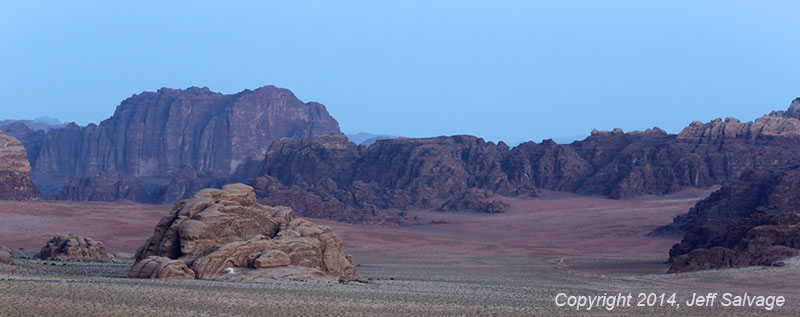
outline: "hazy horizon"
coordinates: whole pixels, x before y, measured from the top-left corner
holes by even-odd
[[[402,2],[394,3],[348,2],[341,4],[252,3],[216,4],[203,2],[71,3],[5,3],[0,11],[0,39],[7,45],[0,52],[0,97],[1,119],[30,119],[46,115],[82,125],[108,119],[120,102],[131,95],[164,87],[179,88],[198,86],[229,94],[270,84],[291,90],[302,100],[324,103],[346,133],[364,132],[415,137],[468,134],[509,143],[586,135],[593,129],[642,130],[656,126],[675,134],[691,122],[733,117],[747,122],[771,111],[785,109],[800,92],[800,63],[794,54],[800,47],[800,23],[793,16],[800,4],[788,1],[761,3],[712,1],[659,4],[630,1],[533,3],[512,1],[493,4],[457,2]]]

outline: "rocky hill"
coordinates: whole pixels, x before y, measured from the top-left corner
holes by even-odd
[[[681,272],[717,268],[725,268],[752,265],[771,265],[783,258],[797,254],[800,247],[800,214],[800,190],[800,168],[793,167],[788,169],[770,170],[756,170],[745,172],[740,179],[724,186],[696,204],[688,213],[675,218],[673,224],[657,229],[655,233],[674,232],[687,232],[680,243],[675,245],[670,252],[671,272]]]
[[[535,196],[540,189],[570,192],[622,199],[648,194],[667,194],[689,187],[708,187],[730,183],[748,170],[770,170],[800,163],[800,120],[789,115],[800,108],[800,100],[795,100],[786,112],[774,112],[752,122],[741,122],[735,119],[716,120],[703,124],[695,121],[676,136],[658,128],[625,133],[619,129],[611,131],[593,131],[586,139],[561,146],[548,139],[541,143],[527,142],[511,149],[502,142],[495,144],[473,136],[458,136],[418,139],[400,138],[377,141],[369,146],[357,145],[342,137],[316,137],[308,139],[283,139],[275,142],[268,151],[260,169],[250,169],[250,178],[261,200],[273,204],[289,204],[301,214],[355,220],[384,209],[404,209],[474,210],[486,212],[502,212],[503,204],[494,201],[493,196]],[[315,201],[304,206],[295,200]]]
[[[231,95],[216,93],[206,88],[193,87],[183,90],[163,88],[155,92],[145,92],[126,99],[117,107],[113,116],[97,125],[91,124],[85,127],[69,124],[65,128],[49,130],[41,145],[41,150],[34,163],[33,180],[49,188],[60,188],[68,179],[94,177],[101,173],[113,171],[124,177],[138,177],[145,187],[165,186],[172,180],[173,176],[187,165],[201,173],[212,173],[221,177],[229,177],[241,163],[249,159],[261,160],[272,141],[284,137],[304,138],[317,135],[340,134],[338,123],[328,113],[323,105],[315,102],[304,103],[288,90],[269,86],[253,90],[247,90]]]
[[[187,278],[244,280],[286,278],[298,279],[319,278],[333,278],[342,281],[363,280],[358,274],[352,258],[342,252],[342,241],[329,227],[319,226],[305,219],[296,218],[293,211],[286,207],[269,207],[258,204],[252,188],[242,184],[231,184],[219,189],[204,189],[192,198],[179,202],[155,227],[153,236],[136,252],[136,261],[128,276],[138,278]]]
[[[41,194],[38,188],[31,180],[30,175],[31,169],[26,152],[20,141],[0,131],[0,200],[37,200],[41,198]]]

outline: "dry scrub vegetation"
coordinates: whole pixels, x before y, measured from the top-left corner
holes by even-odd
[[[415,263],[389,264],[403,262],[388,257],[381,263],[359,266],[359,272],[371,282],[342,284],[325,280],[291,281],[277,280],[259,283],[229,282],[202,280],[153,280],[124,278],[131,261],[112,263],[90,263],[47,261],[23,259],[15,266],[0,265],[0,316],[34,315],[43,316],[106,316],[129,315],[139,316],[174,315],[196,316],[313,315],[319,316],[434,315],[567,315],[576,312],[553,305],[553,296],[560,291],[580,295],[591,295],[616,292],[677,292],[683,297],[695,292],[748,292],[759,295],[786,295],[788,305],[772,312],[773,315],[800,315],[799,276],[800,260],[793,259],[783,268],[753,268],[674,275],[655,274],[639,275],[607,275],[583,273],[570,269],[570,265],[583,266],[588,259],[566,259],[551,257],[484,257],[479,258],[424,258]],[[762,309],[740,309],[716,307],[712,309],[684,309],[677,310],[632,308],[613,310],[611,314],[663,315],[674,314],[721,315],[765,313]],[[614,265],[612,260],[594,260],[604,265]],[[595,310],[589,313],[594,315],[607,312]]]

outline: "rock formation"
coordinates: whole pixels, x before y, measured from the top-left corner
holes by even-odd
[[[126,176],[140,177],[144,185],[169,183],[173,175],[187,165],[201,173],[210,172],[225,178],[233,173],[239,164],[249,159],[261,160],[271,142],[282,137],[308,137],[317,135],[340,134],[338,123],[328,113],[323,105],[315,102],[303,103],[288,90],[269,86],[253,90],[246,90],[233,95],[225,95],[202,88],[193,87],[185,90],[163,88],[155,92],[145,92],[126,99],[117,107],[113,116],[97,125],[91,124],[85,127],[69,124],[63,128],[49,131],[34,165],[33,177],[36,183],[58,187],[68,179],[79,177],[93,177],[103,172],[114,171]]]
[[[506,205],[489,201],[495,191],[511,195],[512,189],[501,168],[500,159],[510,150],[503,142],[497,145],[472,136],[460,136],[419,139],[400,138],[379,141],[369,147],[356,145],[343,136],[323,136],[306,139],[280,139],[269,148],[262,170],[263,175],[250,182],[255,188],[260,200],[270,204],[288,204],[302,215],[318,217],[322,216],[348,221],[384,219],[379,209],[399,209],[420,208],[450,210],[465,209],[487,212],[502,212]]]
[[[646,194],[667,194],[689,187],[705,188],[734,181],[747,170],[780,168],[800,163],[800,120],[781,112],[775,112],[753,122],[742,123],[735,119],[715,120],[705,124],[694,123],[675,136],[657,128],[625,133],[619,129],[611,131],[594,131],[584,140],[561,146],[548,139],[541,143],[527,142],[511,149],[501,142],[497,145],[472,136],[459,136],[418,139],[399,138],[378,141],[368,147],[356,145],[342,137],[329,136],[306,139],[283,139],[275,142],[267,152],[263,166],[250,182],[255,188],[260,200],[274,204],[291,204],[301,215],[328,216],[334,218],[369,219],[370,210],[422,208],[444,210],[474,210],[486,212],[501,212],[505,205],[492,199],[493,195],[516,196],[535,196],[540,189],[562,191],[624,199]],[[786,113],[800,112],[800,101],[796,100]],[[317,202],[306,206],[293,200],[300,197]]]
[[[137,251],[136,260],[128,276],[138,278],[148,278],[255,279],[282,277],[293,278],[324,277],[337,278],[345,281],[360,280],[351,257],[344,254],[341,249],[342,241],[330,228],[316,225],[307,220],[296,218],[289,207],[268,207],[257,203],[253,188],[242,184],[225,185],[222,189],[205,189],[196,194],[193,198],[179,202],[169,214],[162,218],[154,231],[154,235]]]
[[[670,252],[671,272],[680,272],[716,268],[723,268],[753,265],[770,265],[783,258],[797,254],[796,248],[800,248],[800,215],[796,214],[800,206],[800,167],[779,170],[757,170],[745,172],[740,179],[724,186],[696,204],[687,214],[676,217],[673,224],[657,229],[656,233],[671,232],[687,232],[680,243],[675,245]]]
[[[10,249],[4,246],[0,246],[0,264],[14,264]]]
[[[58,235],[51,239],[39,252],[38,257],[42,259],[78,261],[108,261],[110,258],[103,243],[99,242],[87,237],[82,237],[75,234]]]
[[[6,125],[0,126],[0,130],[20,141],[25,148],[31,167],[35,166],[35,162],[41,150],[41,148],[46,138],[46,132],[43,130],[34,130],[24,123],[19,121],[12,121]]]
[[[132,176],[123,175],[115,171],[105,171],[93,177],[74,178],[70,180],[64,185],[61,193],[58,198],[64,200],[87,201],[106,201],[127,200],[148,203],[152,203],[159,202],[160,198],[151,198],[146,192],[144,186],[139,178]]]
[[[41,198],[41,194],[36,185],[32,182],[30,177],[31,169],[25,149],[18,140],[0,131],[0,200],[37,200]]]
[[[670,252],[670,259],[671,265],[669,272],[675,273],[701,270],[730,268],[757,265],[767,266],[774,265],[784,265],[780,260],[800,254],[800,213],[792,212],[777,214],[762,211],[758,211],[746,217],[719,230],[709,229],[702,227],[693,231],[685,237],[681,244],[677,244]]]

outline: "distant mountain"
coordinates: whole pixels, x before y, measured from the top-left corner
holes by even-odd
[[[361,133],[349,134],[345,134],[348,140],[355,143],[359,145],[370,145],[374,143],[374,142],[378,140],[391,139],[397,138],[400,136],[396,136],[384,134],[375,134],[360,132]]]
[[[61,128],[65,126],[65,124],[61,123],[58,119],[44,116],[31,120],[18,120],[8,119],[0,121],[0,128],[11,125],[12,124],[18,122],[23,124],[32,130],[37,131],[42,131],[47,132],[52,129]]]
[[[117,107],[113,116],[99,123],[81,127],[73,123],[47,133],[34,164],[33,179],[52,194],[71,178],[82,178],[71,182],[70,197],[88,197],[73,191],[85,185],[113,183],[113,178],[117,176],[126,182],[133,182],[129,177],[138,177],[150,200],[157,201],[176,173],[188,166],[200,173],[208,173],[227,178],[245,161],[263,159],[269,145],[275,140],[286,137],[303,138],[318,135],[341,135],[338,123],[327,111],[323,105],[315,102],[301,102],[290,90],[269,86],[230,95],[213,92],[207,88],[190,87],[186,90],[163,88],[155,92],[143,92],[125,100]],[[99,175],[102,179],[95,182],[88,179]],[[139,194],[129,194],[133,197],[143,197]]]

